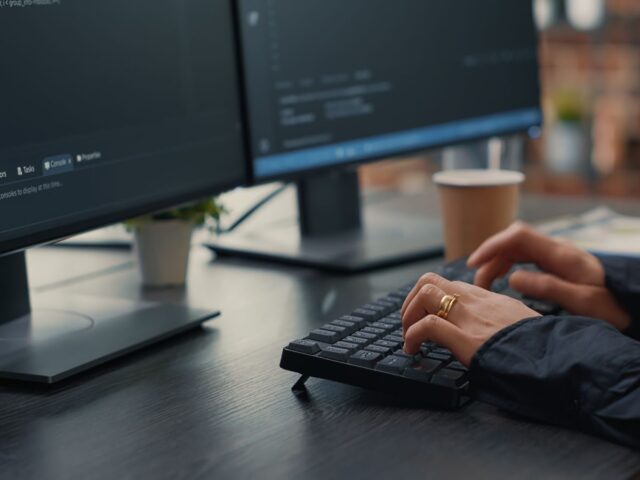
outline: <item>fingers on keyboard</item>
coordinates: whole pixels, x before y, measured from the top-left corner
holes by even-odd
[[[381,375],[396,375],[412,381],[428,383],[454,389],[458,389],[467,383],[467,369],[453,358],[449,351],[429,342],[423,344],[418,355],[407,355],[403,350],[404,342],[400,309],[407,295],[414,288],[412,284],[376,301],[364,305],[356,309],[349,315],[342,316],[312,331],[306,338],[291,342],[287,348],[291,351],[311,356],[337,368],[351,368],[346,365],[374,370]]]

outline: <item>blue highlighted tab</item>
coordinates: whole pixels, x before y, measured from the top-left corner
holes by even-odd
[[[70,172],[74,170],[73,157],[68,154],[62,154],[64,155],[59,155],[48,157],[43,160],[43,166],[42,170],[44,176],[56,175],[57,174]]]
[[[291,152],[260,157],[255,160],[255,173],[257,177],[269,177],[328,166],[387,156],[392,156],[405,152],[467,141],[476,138],[495,136],[507,132],[527,129],[542,124],[543,116],[540,108],[534,107],[525,109],[432,126],[345,142]]]

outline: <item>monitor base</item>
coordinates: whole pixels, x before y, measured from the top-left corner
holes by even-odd
[[[198,327],[218,314],[176,305],[170,305],[78,296],[69,297],[50,294],[41,297],[35,296],[32,312],[0,325],[0,379],[50,384],[55,383],[114,359]]]
[[[412,214],[397,206],[386,206],[379,203],[362,205],[357,170],[338,170],[333,172],[304,179],[297,182],[297,214],[293,211],[291,198],[278,198],[262,218],[235,231],[220,236],[206,245],[220,256],[230,256],[312,268],[333,273],[352,274],[394,266],[419,260],[442,256],[444,252],[442,229],[439,219]]]
[[[206,245],[221,257],[236,257],[311,268],[332,273],[353,274],[380,269],[420,260],[443,256],[443,249],[440,222],[422,219],[399,218],[386,218],[384,222],[366,223],[362,230],[332,235],[321,238],[307,238],[301,237],[297,223],[286,226],[278,225],[271,229],[261,228],[248,232],[227,234]]]

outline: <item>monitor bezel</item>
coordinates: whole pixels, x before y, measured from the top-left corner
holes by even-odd
[[[543,128],[543,122],[539,122],[523,128],[508,129],[497,131],[491,135],[479,135],[466,138],[462,141],[454,143],[439,143],[426,148],[407,149],[399,151],[394,155],[377,155],[369,157],[365,159],[337,163],[320,167],[315,167],[298,171],[277,175],[273,175],[262,177],[256,176],[254,167],[253,152],[250,153],[250,158],[251,166],[250,171],[251,185],[258,185],[280,181],[289,182],[295,182],[306,178],[324,174],[341,169],[346,170],[385,161],[402,161],[417,155],[424,154],[447,147],[459,146],[488,139],[495,137],[522,134],[527,134],[531,128]]]
[[[30,234],[19,235],[14,238],[0,242],[0,257],[11,255],[32,248],[56,243],[69,237],[125,221],[129,219],[185,204],[198,199],[216,195],[239,186],[247,186],[247,177],[244,183],[238,183],[234,181],[222,183],[188,193],[173,196],[143,204],[127,210],[119,210],[112,213],[99,215],[88,220],[77,221]]]

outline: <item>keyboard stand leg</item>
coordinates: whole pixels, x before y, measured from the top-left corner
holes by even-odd
[[[293,393],[297,395],[308,393],[307,392],[305,385],[306,382],[309,378],[309,376],[304,375],[300,377],[300,378],[295,384],[292,388]]]

